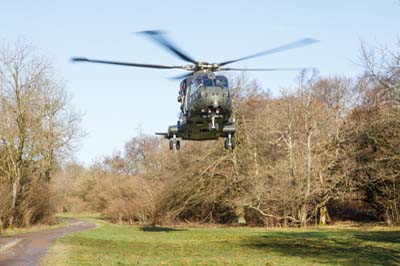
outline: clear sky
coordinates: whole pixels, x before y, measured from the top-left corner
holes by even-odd
[[[125,1],[117,0],[109,1],[93,0],[87,1],[1,0],[0,40],[13,41],[22,36],[31,42],[44,54],[53,60],[58,73],[66,81],[68,91],[72,94],[74,108],[85,113],[82,125],[87,134],[75,156],[81,162],[88,163],[102,155],[112,154],[115,150],[122,149],[125,142],[137,134],[139,128],[145,133],[165,131],[169,125],[176,122],[178,107],[176,100],[179,83],[170,81],[166,77],[181,74],[179,70],[156,70],[92,64],[73,64],[69,62],[70,56],[83,56],[94,58],[161,64],[179,64],[183,63],[153,43],[133,32],[152,29],[163,29],[169,32],[169,37],[180,47],[199,61],[218,62],[241,57],[305,37],[311,37],[321,40],[318,44],[230,65],[234,67],[293,67],[316,66],[322,75],[356,75],[362,71],[356,63],[361,40],[371,43],[380,42],[393,48],[400,33],[400,0],[340,0],[332,1],[310,0],[297,1],[255,0],[240,1],[226,0],[180,1],[168,0]],[[258,73],[253,72],[249,75],[254,78],[277,95],[279,88],[292,85],[297,73],[278,72]]]

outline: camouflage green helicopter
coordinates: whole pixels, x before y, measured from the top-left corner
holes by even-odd
[[[180,84],[178,100],[181,105],[179,119],[176,124],[169,127],[167,133],[155,133],[161,135],[170,140],[168,148],[180,150],[180,143],[179,139],[188,140],[214,140],[220,138],[225,138],[224,148],[229,149],[235,149],[235,120],[232,113],[232,95],[229,88],[228,79],[222,75],[216,75],[215,72],[224,71],[298,71],[305,68],[235,68],[223,67],[229,64],[257,57],[275,53],[308,45],[315,43],[317,40],[306,38],[271,49],[247,56],[232,60],[225,61],[220,63],[214,63],[200,62],[195,60],[179,49],[169,41],[163,32],[151,30],[139,32],[154,41],[173,54],[181,59],[190,63],[189,65],[175,66],[135,63],[120,62],[99,60],[77,57],[71,59],[75,62],[86,62],[159,69],[182,69],[190,72],[173,79],[183,79]]]

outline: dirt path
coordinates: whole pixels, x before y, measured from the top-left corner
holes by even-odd
[[[65,227],[48,230],[29,233],[6,237],[0,237],[0,266],[39,266],[41,256],[45,254],[50,245],[56,238],[61,237],[68,233],[90,229],[95,227],[95,224],[83,221],[73,219],[69,219],[69,225]]]

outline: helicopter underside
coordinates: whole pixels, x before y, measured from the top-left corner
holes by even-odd
[[[175,135],[176,138],[181,138],[185,140],[195,140],[199,141],[206,140],[212,140],[224,137],[228,137],[229,134],[232,135],[235,133],[235,124],[227,122],[221,117],[215,117],[213,122],[208,116],[203,118],[198,118],[184,124],[170,126],[168,130],[168,138],[171,139]]]
[[[174,148],[179,149],[180,145],[179,139],[185,140],[198,141],[215,140],[221,138],[226,138],[225,144],[225,148],[234,148],[233,138],[236,130],[235,125],[232,119],[227,120],[222,117],[214,117],[214,118],[207,116],[197,116],[192,118],[192,120],[183,124],[173,125],[168,128],[168,133],[158,133],[158,135],[163,135],[165,138],[170,139],[170,149]]]

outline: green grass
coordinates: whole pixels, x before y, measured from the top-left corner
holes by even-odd
[[[144,227],[110,224],[94,217],[88,218],[99,224],[98,228],[88,231],[71,234],[57,240],[43,262],[45,266],[56,265],[167,265],[293,265],[341,265],[345,266],[362,265],[400,265],[400,231],[396,228],[364,229],[342,229],[325,227],[321,229],[281,229],[247,228],[201,228],[179,229],[156,227]]]

